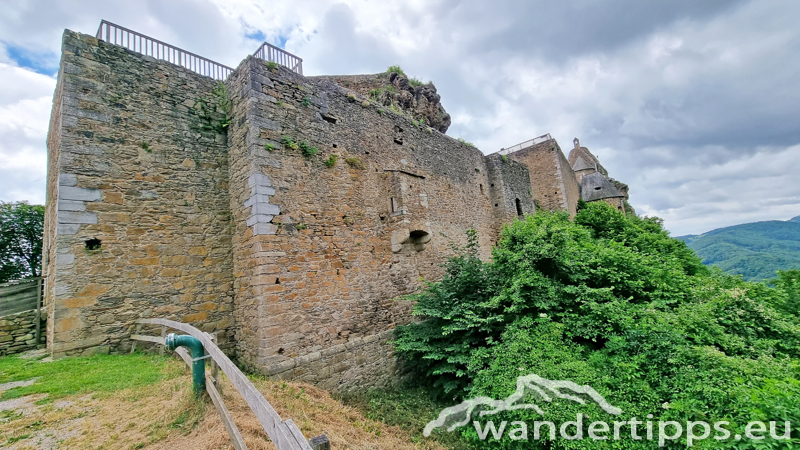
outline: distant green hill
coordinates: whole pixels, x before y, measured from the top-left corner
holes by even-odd
[[[718,266],[725,272],[743,275],[744,279],[755,281],[774,278],[777,270],[800,269],[800,215],[787,221],[767,221],[743,224],[714,230],[700,235],[678,236],[702,258],[704,264]]]

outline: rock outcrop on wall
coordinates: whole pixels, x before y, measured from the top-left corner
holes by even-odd
[[[347,88],[387,108],[395,108],[410,115],[413,119],[418,121],[422,120],[424,124],[442,133],[446,133],[451,123],[451,118],[441,103],[441,99],[433,83],[418,84],[402,74],[395,72],[390,72],[371,75],[353,75],[308,77],[312,82],[318,80],[327,80]]]

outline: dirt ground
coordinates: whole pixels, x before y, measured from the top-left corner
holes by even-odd
[[[0,402],[0,447],[11,449],[179,449],[204,450],[233,448],[218,413],[209,399],[197,402],[191,390],[191,376],[186,376],[140,388],[115,392],[111,394],[74,396],[51,401],[43,393]],[[324,433],[330,440],[332,449],[376,450],[443,449],[439,444],[432,442],[413,443],[409,434],[400,429],[367,419],[358,411],[335,400],[325,391],[304,384],[278,381],[256,380],[255,384],[284,420],[291,419],[298,425],[307,439]],[[230,382],[223,376],[222,385],[223,398],[246,442],[249,449],[275,449],[252,412]],[[13,387],[0,385],[0,391]]]

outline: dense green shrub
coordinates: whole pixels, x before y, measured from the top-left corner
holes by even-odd
[[[741,433],[747,421],[783,421],[800,419],[796,394],[800,394],[800,323],[787,308],[787,292],[705,268],[684,243],[670,238],[659,220],[626,216],[600,202],[583,205],[573,223],[565,213],[538,213],[506,227],[489,263],[478,260],[475,233],[470,234],[469,245],[446,265],[446,277],[414,296],[414,312],[424,320],[397,329],[396,350],[404,365],[452,401],[480,396],[502,399],[515,392],[518,376],[534,374],[553,380],[570,380],[593,388],[624,412],[621,417],[610,416],[598,407],[570,402],[536,402],[545,410],[546,420],[530,409],[501,413],[493,421],[511,420],[567,422],[580,413],[610,421],[653,415],[653,420],[729,421],[732,434]],[[566,441],[559,438],[552,442],[506,441],[481,442],[481,446],[507,448],[617,448],[652,448],[658,445],[651,441]],[[787,441],[709,440],[694,442],[697,448],[791,448]],[[479,439],[472,426],[461,429],[467,439]],[[686,447],[681,440],[666,443],[666,447]],[[793,445],[800,443],[796,430]]]

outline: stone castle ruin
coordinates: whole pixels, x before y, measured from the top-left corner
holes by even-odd
[[[383,382],[392,374],[394,365],[389,342],[394,326],[411,321],[409,302],[397,299],[442,276],[442,263],[453,254],[453,245],[465,245],[468,230],[476,229],[482,258],[487,258],[504,225],[539,208],[575,213],[578,201],[606,201],[623,211],[628,187],[612,180],[597,159],[576,140],[568,158],[549,134],[490,155],[444,134],[451,123],[432,84],[419,85],[400,74],[306,77],[280,64],[250,55],[226,76],[211,77],[133,47],[66,30],[48,138],[48,172],[44,248],[45,301],[47,312],[47,345],[54,356],[129,351],[135,319],[155,316],[185,322],[216,335],[221,348],[246,367],[268,375],[310,381],[335,390]]]

